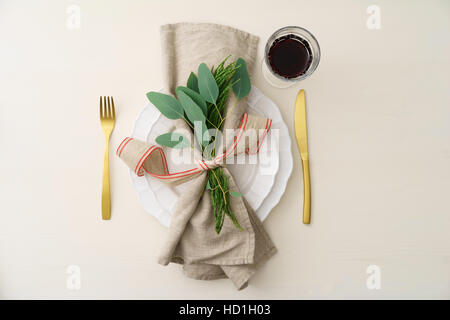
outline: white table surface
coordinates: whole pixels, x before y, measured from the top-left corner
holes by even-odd
[[[339,298],[450,298],[450,35],[450,1],[287,1],[229,1],[219,7],[217,1],[78,1],[2,1],[0,7],[0,298],[74,298],[198,299],[205,298],[268,299]],[[302,193],[301,164],[294,144],[294,170],[283,199],[264,223],[279,251],[255,276],[247,289],[237,292],[229,280],[206,282],[185,278],[178,265],[160,266],[155,262],[167,230],[141,208],[124,164],[111,155],[112,221],[101,221],[100,198],[104,140],[98,117],[98,99],[100,95],[114,95],[118,116],[111,142],[112,149],[131,131],[136,116],[146,102],[145,93],[162,85],[159,28],[162,24],[182,21],[228,24],[260,36],[259,60],[265,41],[274,30],[287,25],[301,25],[316,35],[322,50],[322,59],[316,72],[308,79],[288,89],[276,89],[266,83],[258,66],[252,82],[278,104],[293,138],[293,108],[297,89],[304,88],[307,94],[312,185],[312,225],[301,224]],[[381,15],[381,30],[367,28],[367,7],[378,4]],[[366,285],[369,265],[379,266],[381,274],[381,289],[370,290]],[[67,28],[67,11],[72,4],[81,9],[80,29]],[[81,288],[67,287],[68,266],[77,265],[81,273]]]

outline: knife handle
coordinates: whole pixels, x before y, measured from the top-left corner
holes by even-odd
[[[307,159],[302,159],[303,176],[304,188],[304,197],[303,218],[303,223],[306,224],[310,224],[311,214],[311,200],[310,181],[309,160]]]

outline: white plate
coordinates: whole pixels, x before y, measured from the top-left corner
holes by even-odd
[[[291,151],[291,142],[288,130],[276,105],[253,86],[248,98],[248,113],[258,115],[272,119],[271,131],[262,145],[256,163],[248,165],[248,156],[239,156],[234,164],[228,166],[241,192],[260,219],[264,220],[279,201],[285,190],[287,182],[292,171],[293,163]],[[149,176],[138,177],[130,170],[132,183],[145,210],[159,220],[164,226],[169,227],[172,213],[179,195],[189,187],[189,182],[173,187]],[[135,123],[132,137],[155,144],[154,140],[157,136],[170,130],[173,126],[173,121],[166,118],[149,102],[140,113]],[[169,164],[170,170],[175,171],[191,168],[187,165],[179,165],[175,167]],[[245,161],[246,165],[240,164],[240,160]],[[170,153],[170,149],[165,151]]]

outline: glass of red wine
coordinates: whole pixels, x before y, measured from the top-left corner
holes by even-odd
[[[264,59],[262,63],[262,71],[264,76],[269,83],[276,87],[283,88],[288,87],[299,81],[303,80],[312,74],[318,66],[320,59],[320,47],[315,37],[307,30],[303,28],[295,26],[288,26],[280,29],[270,36],[266,44]]]

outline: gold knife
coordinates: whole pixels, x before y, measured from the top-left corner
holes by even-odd
[[[295,124],[295,132],[299,151],[301,156],[303,172],[304,192],[303,221],[304,224],[310,224],[311,214],[311,203],[310,180],[307,137],[306,110],[305,93],[303,89],[299,91],[297,96],[295,108],[295,116],[294,120]]]

